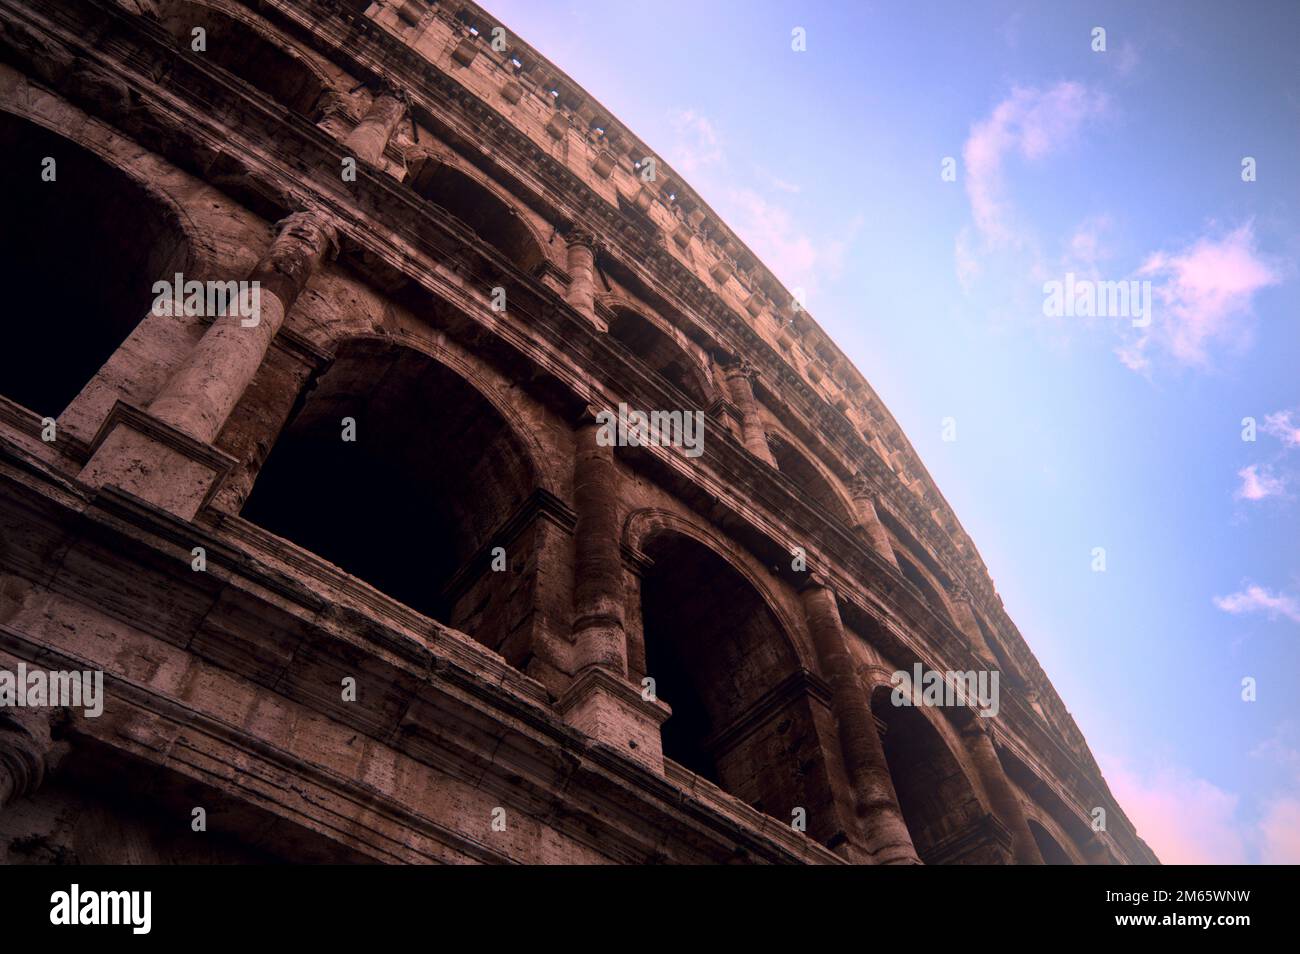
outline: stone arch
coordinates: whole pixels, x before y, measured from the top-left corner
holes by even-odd
[[[31,184],[18,190],[7,212],[22,227],[6,229],[0,239],[0,262],[7,273],[11,313],[22,318],[8,323],[6,346],[0,353],[0,393],[42,415],[59,417],[150,311],[154,299],[153,284],[180,272],[190,278],[208,269],[194,223],[182,207],[150,179],[83,135],[68,134],[35,115],[0,109],[0,147],[16,177]],[[54,160],[55,180],[49,183],[40,179],[46,156]],[[131,220],[133,227],[123,233],[114,223]],[[113,242],[99,241],[103,235],[115,235]]]
[[[533,444],[514,425],[510,413],[458,369],[426,352],[386,338],[364,337],[340,341],[331,364],[303,395],[258,475],[241,516],[292,541],[414,609],[466,633],[523,669],[531,659],[532,641],[515,623],[529,612],[536,570],[532,560],[530,506],[542,482]],[[354,440],[344,440],[345,418],[355,423]],[[502,547],[506,566],[494,565],[495,547]]]
[[[903,576],[920,591],[926,603],[937,613],[950,622],[953,622],[953,616],[946,598],[925,571],[911,559],[910,551],[895,549],[896,561]]]
[[[679,335],[662,327],[659,322],[619,296],[602,296],[596,300],[613,314],[609,322],[608,335],[684,393],[701,408],[708,405],[711,388],[700,364],[679,339]]]
[[[811,675],[782,612],[729,548],[696,525],[662,511],[637,511],[626,524],[624,538],[641,567],[641,619],[646,649],[647,675],[654,680],[656,694],[674,710],[661,729],[665,756],[788,825],[795,809],[805,809],[809,835],[831,846],[844,839],[843,812],[836,806],[844,791],[834,747],[835,737],[824,688]]]
[[[878,683],[869,688],[872,713],[882,728],[883,749],[903,816],[919,857],[927,864],[969,863],[998,863],[1005,860],[1006,845],[1000,844],[997,826],[991,825],[989,814],[959,756],[961,744],[943,718],[924,707],[893,705],[891,685]]]
[[[311,119],[323,93],[332,86],[331,80],[320,67],[259,18],[233,5],[205,0],[158,0],[159,22],[183,50],[191,50],[192,29],[201,28],[206,31],[206,49],[203,55],[240,80],[249,84],[289,110]]]
[[[502,194],[495,185],[460,165],[454,158],[444,152],[426,151],[424,157],[412,166],[409,183],[417,194],[457,218],[522,271],[532,274],[550,260],[546,250],[547,246],[524,211],[518,208],[514,200]]]
[[[800,447],[789,434],[769,423],[766,427],[768,438],[768,445],[779,470],[827,511],[843,522],[850,525],[854,523],[854,507],[851,499],[841,484],[820,461]]]
[[[1065,849],[1057,838],[1039,819],[1031,817],[1027,819],[1029,828],[1045,864],[1052,865],[1073,865],[1077,863],[1070,853]]]

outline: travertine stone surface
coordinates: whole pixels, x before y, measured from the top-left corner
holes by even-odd
[[[1151,863],[1156,860],[1110,794],[1083,737],[1003,606],[977,552],[886,407],[815,321],[674,170],[594,98],[507,28],[507,49],[492,48],[493,16],[469,0],[363,4],[338,0],[0,0],[0,146],[16,230],[1,261],[18,315],[0,358],[0,666],[103,673],[103,714],[51,707],[0,716],[0,859],[7,862],[690,863]],[[893,675],[916,667],[1003,674],[993,734],[965,707],[894,705]],[[158,314],[155,283],[257,281],[259,321],[189,309]],[[699,441],[602,441],[595,414],[620,408],[698,426]],[[207,51],[189,48],[194,27],[207,31]],[[45,158],[57,160],[57,179],[38,179]]]

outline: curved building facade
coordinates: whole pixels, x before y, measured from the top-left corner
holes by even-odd
[[[375,862],[1154,863],[1108,790],[1082,736],[1000,602],[977,551],[871,386],[767,269],[654,150],[483,8],[461,0],[0,0],[0,138],[13,209],[0,262],[13,292],[0,378],[0,666],[49,689],[0,708],[0,859],[7,862],[292,861]],[[898,672],[998,675],[995,698],[896,706]]]

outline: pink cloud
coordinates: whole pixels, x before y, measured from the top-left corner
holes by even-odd
[[[1268,803],[1264,816],[1260,823],[1261,847],[1260,862],[1266,864],[1289,865],[1300,864],[1300,797],[1279,797]]]
[[[1225,612],[1235,615],[1259,612],[1267,614],[1270,619],[1275,619],[1280,615],[1300,624],[1300,600],[1283,593],[1274,594],[1255,584],[1248,584],[1245,589],[1227,596],[1217,596],[1213,598],[1214,605]]]
[[[1139,835],[1165,864],[1242,864],[1248,861],[1248,835],[1237,818],[1239,797],[1179,768],[1166,766],[1142,773],[1121,762],[1106,765],[1105,776],[1116,799],[1135,826]]]
[[[1292,447],[1300,447],[1300,422],[1293,421],[1293,411],[1285,410],[1266,415],[1264,423],[1261,429],[1266,433],[1279,439],[1286,445]]]
[[[1153,325],[1128,349],[1130,366],[1146,361],[1146,348],[1154,346],[1169,353],[1179,364],[1196,367],[1209,366],[1212,346],[1220,345],[1232,350],[1244,350],[1251,341],[1253,298],[1259,291],[1280,281],[1282,277],[1257,252],[1252,223],[1247,223],[1219,238],[1202,237],[1178,252],[1159,251],[1150,255],[1137,273],[1152,281],[1156,306]]]
[[[1014,232],[1009,222],[1010,209],[1002,195],[1002,169],[1007,156],[1018,154],[1027,161],[1038,161],[1070,144],[1086,120],[1103,112],[1107,106],[1104,97],[1080,83],[1066,81],[1046,90],[1018,87],[992,111],[989,117],[973,125],[963,148],[966,188],[976,226],[988,243],[1005,244],[1013,239]]]
[[[1237,499],[1256,501],[1283,495],[1285,488],[1285,482],[1282,478],[1274,477],[1267,466],[1252,464],[1238,471],[1238,476],[1243,480],[1235,495]]]

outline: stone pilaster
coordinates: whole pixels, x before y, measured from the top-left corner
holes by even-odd
[[[992,669],[999,669],[999,664],[996,656],[989,645],[977,620],[974,597],[968,589],[960,584],[949,589],[950,604],[953,610],[954,618],[962,632],[968,639],[972,649],[985,665]]]
[[[305,284],[337,246],[333,223],[320,212],[297,212],[281,221],[270,249],[249,274],[246,282],[257,289],[258,310],[254,316],[216,315],[205,333],[145,411],[118,403],[92,444],[92,455],[80,476],[90,486],[116,485],[185,519],[191,519],[211,494],[217,481],[235,462],[210,446],[261,366],[271,342]]]
[[[354,157],[371,165],[380,165],[385,150],[397,126],[406,114],[407,107],[405,94],[397,90],[384,89],[376,94],[368,110],[357,125],[344,139],[344,146]]]
[[[880,496],[878,485],[864,473],[858,473],[851,482],[851,493],[855,508],[855,517],[859,528],[878,555],[897,568],[898,562],[889,538],[888,532],[879,518],[876,502]]]
[[[732,363],[724,370],[728,390],[734,403],[740,412],[743,443],[749,452],[774,468],[776,463],[769,447],[754,391],[753,383],[759,372],[747,362],[741,360]]]
[[[603,330],[602,323],[597,317],[595,307],[595,263],[596,239],[590,231],[574,228],[566,236],[567,259],[566,266],[570,279],[565,295],[566,301],[590,322]]]
[[[659,727],[672,711],[661,701],[643,698],[640,690],[628,682],[627,641],[624,624],[624,570],[621,558],[619,508],[621,483],[612,448],[597,441],[600,426],[595,419],[595,409],[589,408],[577,426],[574,484],[574,554],[573,681],[557,705],[567,722],[662,773],[663,759]]]
[[[1024,810],[1007,777],[994,747],[993,729],[988,720],[972,713],[962,735],[995,814],[1011,833],[1013,858],[1016,864],[1043,864],[1043,860],[1030,830]]]
[[[919,863],[898,803],[880,737],[870,710],[869,696],[856,672],[834,594],[822,580],[813,576],[803,589],[801,595],[807,622],[823,677],[831,688],[831,705],[837,724],[846,772],[853,790],[855,811],[864,831],[867,847],[877,864]]]

